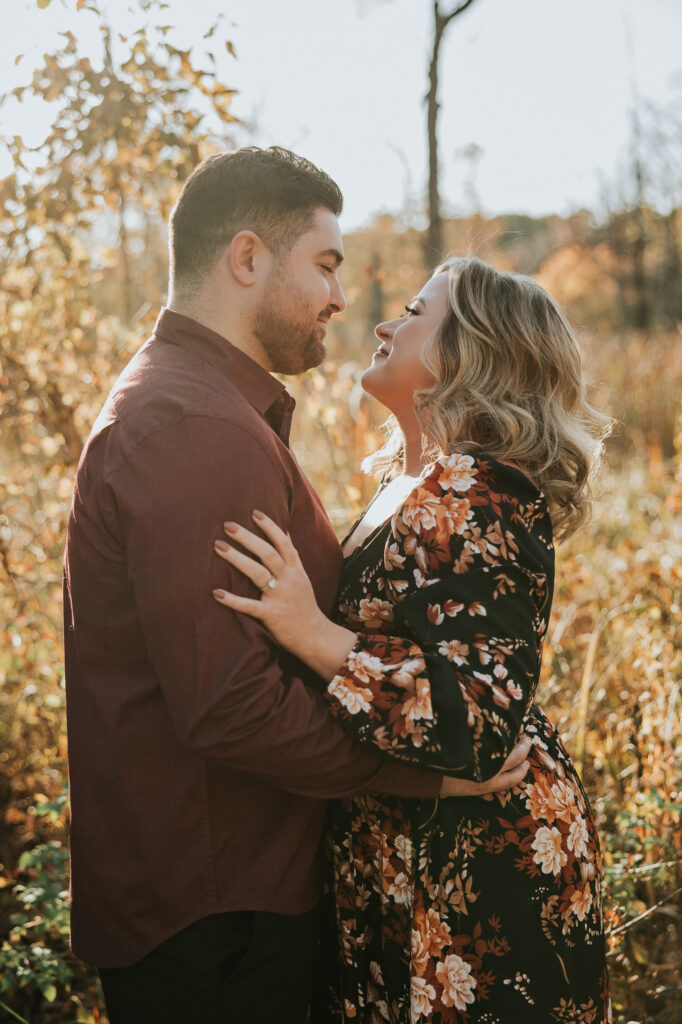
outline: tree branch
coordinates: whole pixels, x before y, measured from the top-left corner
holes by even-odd
[[[475,0],[462,0],[452,11],[447,14],[443,14],[438,10],[437,1],[436,3],[437,11],[439,16],[443,21],[444,27],[446,25],[470,6]]]

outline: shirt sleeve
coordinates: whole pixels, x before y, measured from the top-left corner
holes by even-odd
[[[354,611],[360,630],[356,644],[325,691],[332,712],[354,736],[393,757],[458,776],[485,780],[496,773],[516,742],[540,671],[540,637],[546,627],[539,613],[546,596],[546,575],[529,571],[518,556],[521,534],[527,530],[509,508],[509,518],[496,514],[477,479],[472,457],[457,455],[439,460],[396,512],[384,550],[383,574],[380,583],[388,600],[373,598]]]
[[[285,675],[279,665],[279,650],[269,633],[257,620],[221,607],[212,597],[212,589],[222,587],[254,597],[258,592],[252,583],[213,554],[213,541],[223,536],[222,523],[230,519],[252,528],[251,510],[258,507],[286,530],[289,522],[290,485],[272,453],[248,429],[210,417],[193,416],[147,437],[108,479],[111,529],[121,534],[142,634],[175,732],[182,744],[197,755],[270,780],[285,790],[323,799],[365,792],[379,792],[416,797],[436,796],[441,777],[393,763],[374,749],[360,747],[330,715],[323,698],[297,678]]]

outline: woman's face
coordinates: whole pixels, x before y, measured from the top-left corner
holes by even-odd
[[[362,387],[397,415],[414,410],[414,394],[416,390],[431,387],[435,379],[423,362],[423,354],[434,333],[439,327],[448,309],[448,273],[440,273],[431,278],[424,286],[401,317],[379,324],[374,331],[381,344],[374,354],[371,364],[362,376]]]

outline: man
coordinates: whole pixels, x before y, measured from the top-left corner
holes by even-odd
[[[79,465],[68,531],[65,571],[65,645],[72,825],[72,943],[75,953],[98,966],[112,1024],[168,1024],[172,1022],[294,1024],[304,1021],[309,997],[324,799],[369,791],[434,798],[443,780],[384,759],[377,751],[356,745],[328,715],[313,677],[281,653],[258,621],[226,613],[210,596],[217,585],[253,596],[254,588],[212,554],[226,519],[251,525],[251,509],[260,508],[292,535],[325,612],[331,608],[342,560],[328,519],[287,445],[293,402],[271,372],[299,373],[323,360],[326,322],[346,305],[337,275],[344,254],[338,225],[342,194],[327,174],[286,150],[247,148],[207,159],[186,182],[170,221],[170,298],[149,339],[119,378],[94,426]]]

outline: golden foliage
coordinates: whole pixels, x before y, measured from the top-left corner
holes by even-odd
[[[19,101],[26,92],[56,105],[54,126],[39,152],[28,153],[20,137],[9,141],[16,168],[0,185],[0,579],[0,865],[0,1000],[34,1022],[101,1019],[94,979],[67,953],[64,890],[66,745],[60,608],[62,544],[73,478],[81,445],[115,376],[150,329],[165,287],[164,219],[185,176],[218,141],[206,125],[210,115],[222,127],[230,122],[233,91],[194,65],[191,53],[168,42],[169,26],[148,27],[121,42],[129,49],[118,64],[111,55],[111,32],[102,20],[102,61],[79,55],[72,35],[59,53],[46,55],[31,84],[14,92]],[[591,330],[585,341],[590,371],[602,389],[598,397],[620,421],[594,522],[559,551],[557,589],[542,682],[542,699],[578,760],[600,824],[606,870],[605,902],[618,1021],[672,1021],[680,1003],[676,955],[680,946],[681,674],[682,508],[682,336],[672,327],[652,333]],[[350,304],[342,322],[330,329],[330,360],[320,369],[288,383],[298,402],[292,445],[341,534],[369,497],[374,485],[358,470],[362,457],[379,442],[374,428],[382,416],[363,393],[358,380],[374,346],[371,327],[401,309],[422,284],[422,233],[388,216],[346,239],[344,281]],[[603,317],[623,289],[618,262],[604,240],[591,240],[588,214],[569,218],[475,218],[445,223],[447,247],[489,254],[500,266],[539,270],[564,293],[571,308]],[[95,0],[76,3],[100,16]]]

